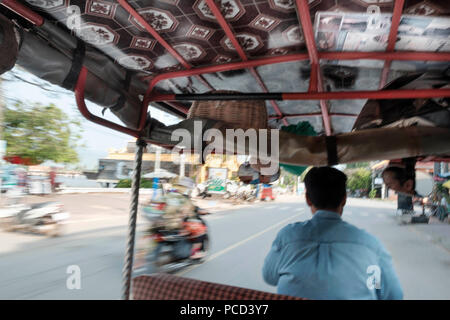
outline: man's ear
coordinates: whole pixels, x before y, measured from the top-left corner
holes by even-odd
[[[312,203],[306,191],[305,193],[305,197],[307,205],[310,207],[312,206]]]
[[[341,206],[344,207],[346,203],[347,198],[347,194],[346,193],[341,203]]]

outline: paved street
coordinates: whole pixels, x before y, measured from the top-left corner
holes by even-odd
[[[0,232],[0,299],[120,299],[121,274],[125,244],[129,194],[77,194],[58,196],[58,200],[63,202],[66,210],[71,213],[70,223],[66,227],[66,235],[59,238],[48,238],[36,235]],[[267,285],[262,281],[261,270],[263,261],[277,232],[288,223],[309,219],[311,215],[303,199],[291,197],[284,202],[270,202],[239,206],[235,209],[219,210],[206,217],[211,233],[211,253],[203,264],[183,270],[178,275],[209,281],[274,292],[275,288]],[[349,199],[342,218],[375,235],[380,239],[391,254],[405,294],[405,299],[450,299],[450,250],[434,237],[434,228],[438,226],[441,238],[449,234],[450,225],[399,225],[394,215],[396,205],[390,202],[356,199]],[[66,289],[67,269],[71,265],[78,265],[81,270],[81,290],[70,290]],[[144,225],[142,219],[138,221],[140,229]]]

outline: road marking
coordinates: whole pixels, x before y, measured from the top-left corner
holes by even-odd
[[[91,205],[90,207],[95,209],[108,210],[112,209],[111,207],[99,205]]]
[[[361,212],[361,215],[365,217],[367,217],[369,214],[366,212]]]
[[[70,220],[64,223],[69,224],[82,223],[99,221],[112,220],[121,219],[125,219],[128,217],[119,216],[115,216],[117,217],[112,217],[94,218],[86,219],[74,220]]]
[[[278,223],[267,228],[251,236],[232,245],[212,255],[204,261],[201,265],[203,265],[219,257],[240,246],[276,228],[290,220],[299,216],[301,214],[296,214],[294,215],[289,217],[283,220]],[[176,274],[180,276],[200,266],[200,265],[196,265],[183,271]]]
[[[295,211],[301,212],[304,211],[304,208],[297,208]]]

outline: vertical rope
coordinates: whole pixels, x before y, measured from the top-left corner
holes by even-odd
[[[126,252],[122,275],[123,279],[122,296],[122,300],[129,300],[130,298],[131,279],[132,273],[134,249],[136,229],[136,224],[138,208],[139,192],[142,162],[143,150],[146,145],[145,141],[139,138],[136,143],[137,147],[135,154],[135,159],[133,176],[132,181],[132,195],[128,228],[128,234]]]

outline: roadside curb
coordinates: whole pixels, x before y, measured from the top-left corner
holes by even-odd
[[[61,194],[68,194],[99,193],[131,193],[131,188],[68,188],[57,192],[56,195]],[[140,189],[139,192],[141,194],[151,194],[153,193],[153,189]]]

